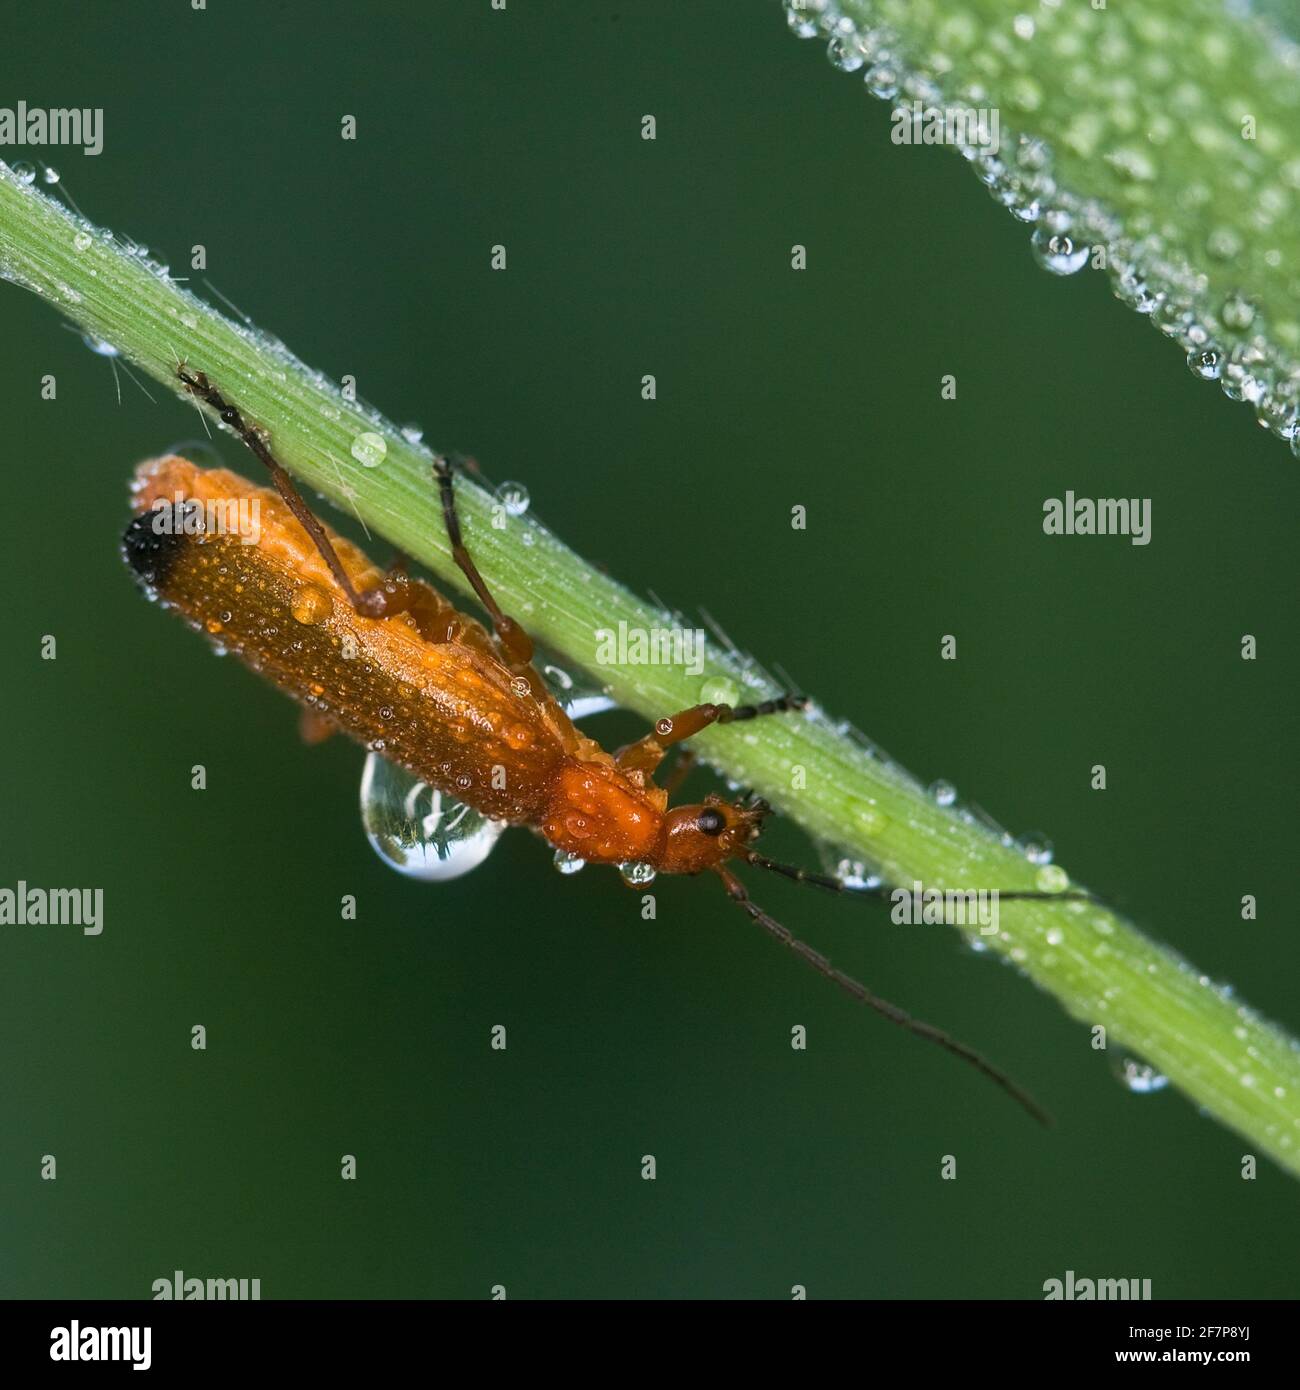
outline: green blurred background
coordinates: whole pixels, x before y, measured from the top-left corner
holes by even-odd
[[[103,106],[104,154],[51,153],[87,215],[168,254],[178,275],[202,242],[212,282],[263,327],[388,412],[529,487],[536,511],[582,554],[673,606],[708,608],[762,662],[777,662],[926,781],[943,776],[1014,831],[1046,830],[1069,869],[1269,1015],[1300,1026],[1293,878],[1296,795],[1295,462],[1088,272],[1063,283],[1037,269],[1018,228],[949,151],[891,145],[888,109],[790,35],[776,3],[581,5],[235,3],[93,5],[8,9],[0,104]],[[116,554],[134,464],[200,432],[193,412],[151,383],[154,404],[84,348],[43,302],[0,284],[0,400],[6,439],[0,883],[104,887],[106,929],[8,927],[0,937],[0,1288],[10,1295],[145,1297],[169,1273],[261,1278],[263,1296],[630,1296],[847,1297],[1037,1297],[1052,1276],[1149,1277],[1157,1297],[1293,1296],[1299,1187],[1265,1160],[1254,1183],[1239,1177],[1245,1144],[1173,1093],[1132,1096],[1053,1000],[945,932],[892,928],[883,910],[763,882],[765,904],[876,989],[987,1051],[1046,1102],[1059,1123],[1044,1133],[970,1069],[862,1012],[750,930],[709,883],[660,880],[655,923],[609,871],[557,877],[545,846],[519,831],[475,874],[446,886],[404,882],[374,857],[358,826],[359,749],[300,746],[291,705],[142,600]],[[1153,498],[1153,543],[1043,537],[1041,504],[1065,491]],[[807,862],[814,851],[787,827],[777,848]],[[487,269],[495,241],[509,246],[508,274]],[[617,739],[637,723],[606,715],[598,729]],[[1259,661],[1238,659],[1242,633],[1259,637]],[[946,632],[959,635],[959,661],[937,659]],[[1109,790],[1088,790],[1094,762],[1108,765]],[[789,270],[792,243],[808,246],[807,272]],[[1245,892],[1260,900],[1259,922],[1239,920]]]

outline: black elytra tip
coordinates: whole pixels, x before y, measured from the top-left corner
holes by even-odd
[[[134,516],[123,534],[121,549],[124,560],[143,582],[154,587],[165,585],[168,574],[186,543],[187,537],[170,529],[160,532],[154,528],[160,515],[158,511],[150,510]]]

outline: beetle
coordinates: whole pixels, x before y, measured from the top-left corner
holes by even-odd
[[[134,516],[123,537],[123,555],[149,593],[305,707],[313,737],[337,729],[491,819],[532,827],[559,851],[590,863],[647,865],[659,874],[715,874],[728,895],[757,925],[871,1010],[971,1063],[1042,1122],[1047,1116],[1025,1091],[975,1050],[876,995],[793,934],[754,902],[734,866],[749,865],[828,891],[882,893],[769,859],[754,848],[771,808],[759,797],[710,794],[701,802],[671,806],[670,793],[688,761],[662,786],[654,778],[669,751],[714,724],[798,714],[806,702],[793,694],[745,706],[703,702],[658,720],[646,735],[611,754],[577,728],[536,671],[532,638],[498,604],[470,555],[457,512],[454,469],[446,457],[435,458],[432,470],[452,555],[488,617],[488,626],[459,610],[429,583],[408,574],[402,562],[382,572],[357,547],[328,528],[313,514],[271,449],[270,436],[206,377],[182,362],[176,373],[183,388],[215,414],[268,469],[274,488],[258,487],[225,469],[204,469],[174,454],[141,465],[133,487]],[[261,517],[256,542],[215,529],[158,525],[162,509],[174,497],[201,508],[251,504]],[[1013,892],[999,895],[1012,900],[1091,898],[1086,893]]]

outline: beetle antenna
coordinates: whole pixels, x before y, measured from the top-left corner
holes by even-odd
[[[717,866],[715,871],[719,874],[730,898],[755,922],[820,973],[837,984],[853,997],[891,1022],[941,1047],[970,1064],[1002,1089],[1035,1119],[1045,1126],[1051,1126],[1051,1118],[1026,1091],[979,1053],[934,1026],[914,1018],[901,1008],[873,993],[860,983],[832,965],[829,959],[802,941],[753,902],[742,882],[723,866]]]

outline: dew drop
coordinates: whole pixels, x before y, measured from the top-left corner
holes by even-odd
[[[1031,864],[1050,865],[1053,857],[1053,846],[1051,840],[1040,833],[1032,832],[1021,837],[1017,842],[1017,846]]]
[[[82,341],[87,348],[97,355],[108,357],[116,357],[120,355],[119,350],[113,344],[88,334],[83,336]]]
[[[1226,261],[1234,259],[1239,256],[1243,248],[1242,239],[1235,229],[1225,226],[1211,231],[1206,242],[1207,253],[1214,259]]]
[[[578,855],[557,848],[553,858],[553,866],[561,874],[567,876],[577,873],[585,867],[586,861]]]
[[[60,181],[60,174],[58,170],[52,166],[46,165],[42,170],[42,177],[45,184],[50,186],[57,185]]]
[[[888,62],[877,62],[867,72],[864,79],[867,90],[872,96],[891,101],[899,92],[899,78],[897,70]]]
[[[1217,348],[1210,346],[1190,349],[1186,359],[1189,370],[1199,379],[1207,381],[1215,381],[1221,378],[1223,355]]]
[[[726,677],[715,677],[704,680],[700,688],[700,703],[736,705],[740,698],[740,691],[735,682]]]
[[[508,515],[517,517],[526,514],[529,508],[531,499],[527,488],[522,483],[507,481],[497,487],[494,495]]]
[[[86,251],[93,244],[93,238],[88,232],[80,231],[74,235],[73,242],[74,249],[80,252]]]
[[[949,807],[955,804],[957,797],[956,788],[950,783],[944,780],[937,780],[929,787],[929,794],[936,804],[942,807]]]
[[[1152,1094],[1164,1089],[1168,1084],[1168,1078],[1162,1074],[1152,1065],[1121,1055],[1113,1067],[1115,1074],[1125,1088],[1135,1094]]]
[[[1073,274],[1082,269],[1087,260],[1089,249],[1087,245],[1077,245],[1066,232],[1052,232],[1048,227],[1038,227],[1031,237],[1031,247],[1035,258],[1042,267],[1051,273],[1061,276]]]
[[[624,883],[630,887],[636,887],[648,885],[655,880],[657,872],[653,865],[645,862],[629,861],[619,865],[619,871]]]
[[[387,444],[381,436],[373,432],[364,432],[353,439],[350,449],[351,455],[366,468],[374,468],[383,463],[387,452]]]
[[[488,856],[505,827],[505,822],[492,820],[372,752],[367,757],[361,780],[361,809],[363,828],[374,851],[390,866],[406,876],[425,881],[442,881],[457,878],[475,868]]]
[[[416,424],[406,424],[401,427],[400,432],[403,438],[409,443],[413,445],[419,445],[422,441],[424,432],[422,427]]]
[[[1255,319],[1255,307],[1246,297],[1239,293],[1234,293],[1227,298],[1220,312],[1220,316],[1224,325],[1232,330],[1247,330]]]
[[[854,72],[863,66],[865,58],[856,41],[856,35],[835,35],[828,43],[828,58],[832,66],[841,71]]]
[[[882,882],[880,876],[869,871],[862,861],[845,857],[839,859],[832,871],[832,875],[847,889],[854,891],[870,892],[880,887]]]
[[[12,172],[21,184],[29,186],[35,182],[36,173],[34,167],[26,161],[17,161],[10,166]]]
[[[824,7],[824,0],[820,3],[816,0],[785,0],[785,10],[789,29],[797,38],[814,38],[818,31],[817,16]]]
[[[304,584],[293,594],[291,602],[291,614],[296,621],[305,626],[313,626],[324,622],[333,612],[333,602],[329,595],[319,586],[312,584]]]
[[[1035,877],[1035,884],[1038,891],[1046,893],[1060,893],[1068,887],[1070,882],[1068,873],[1060,866],[1049,863],[1040,868]]]

